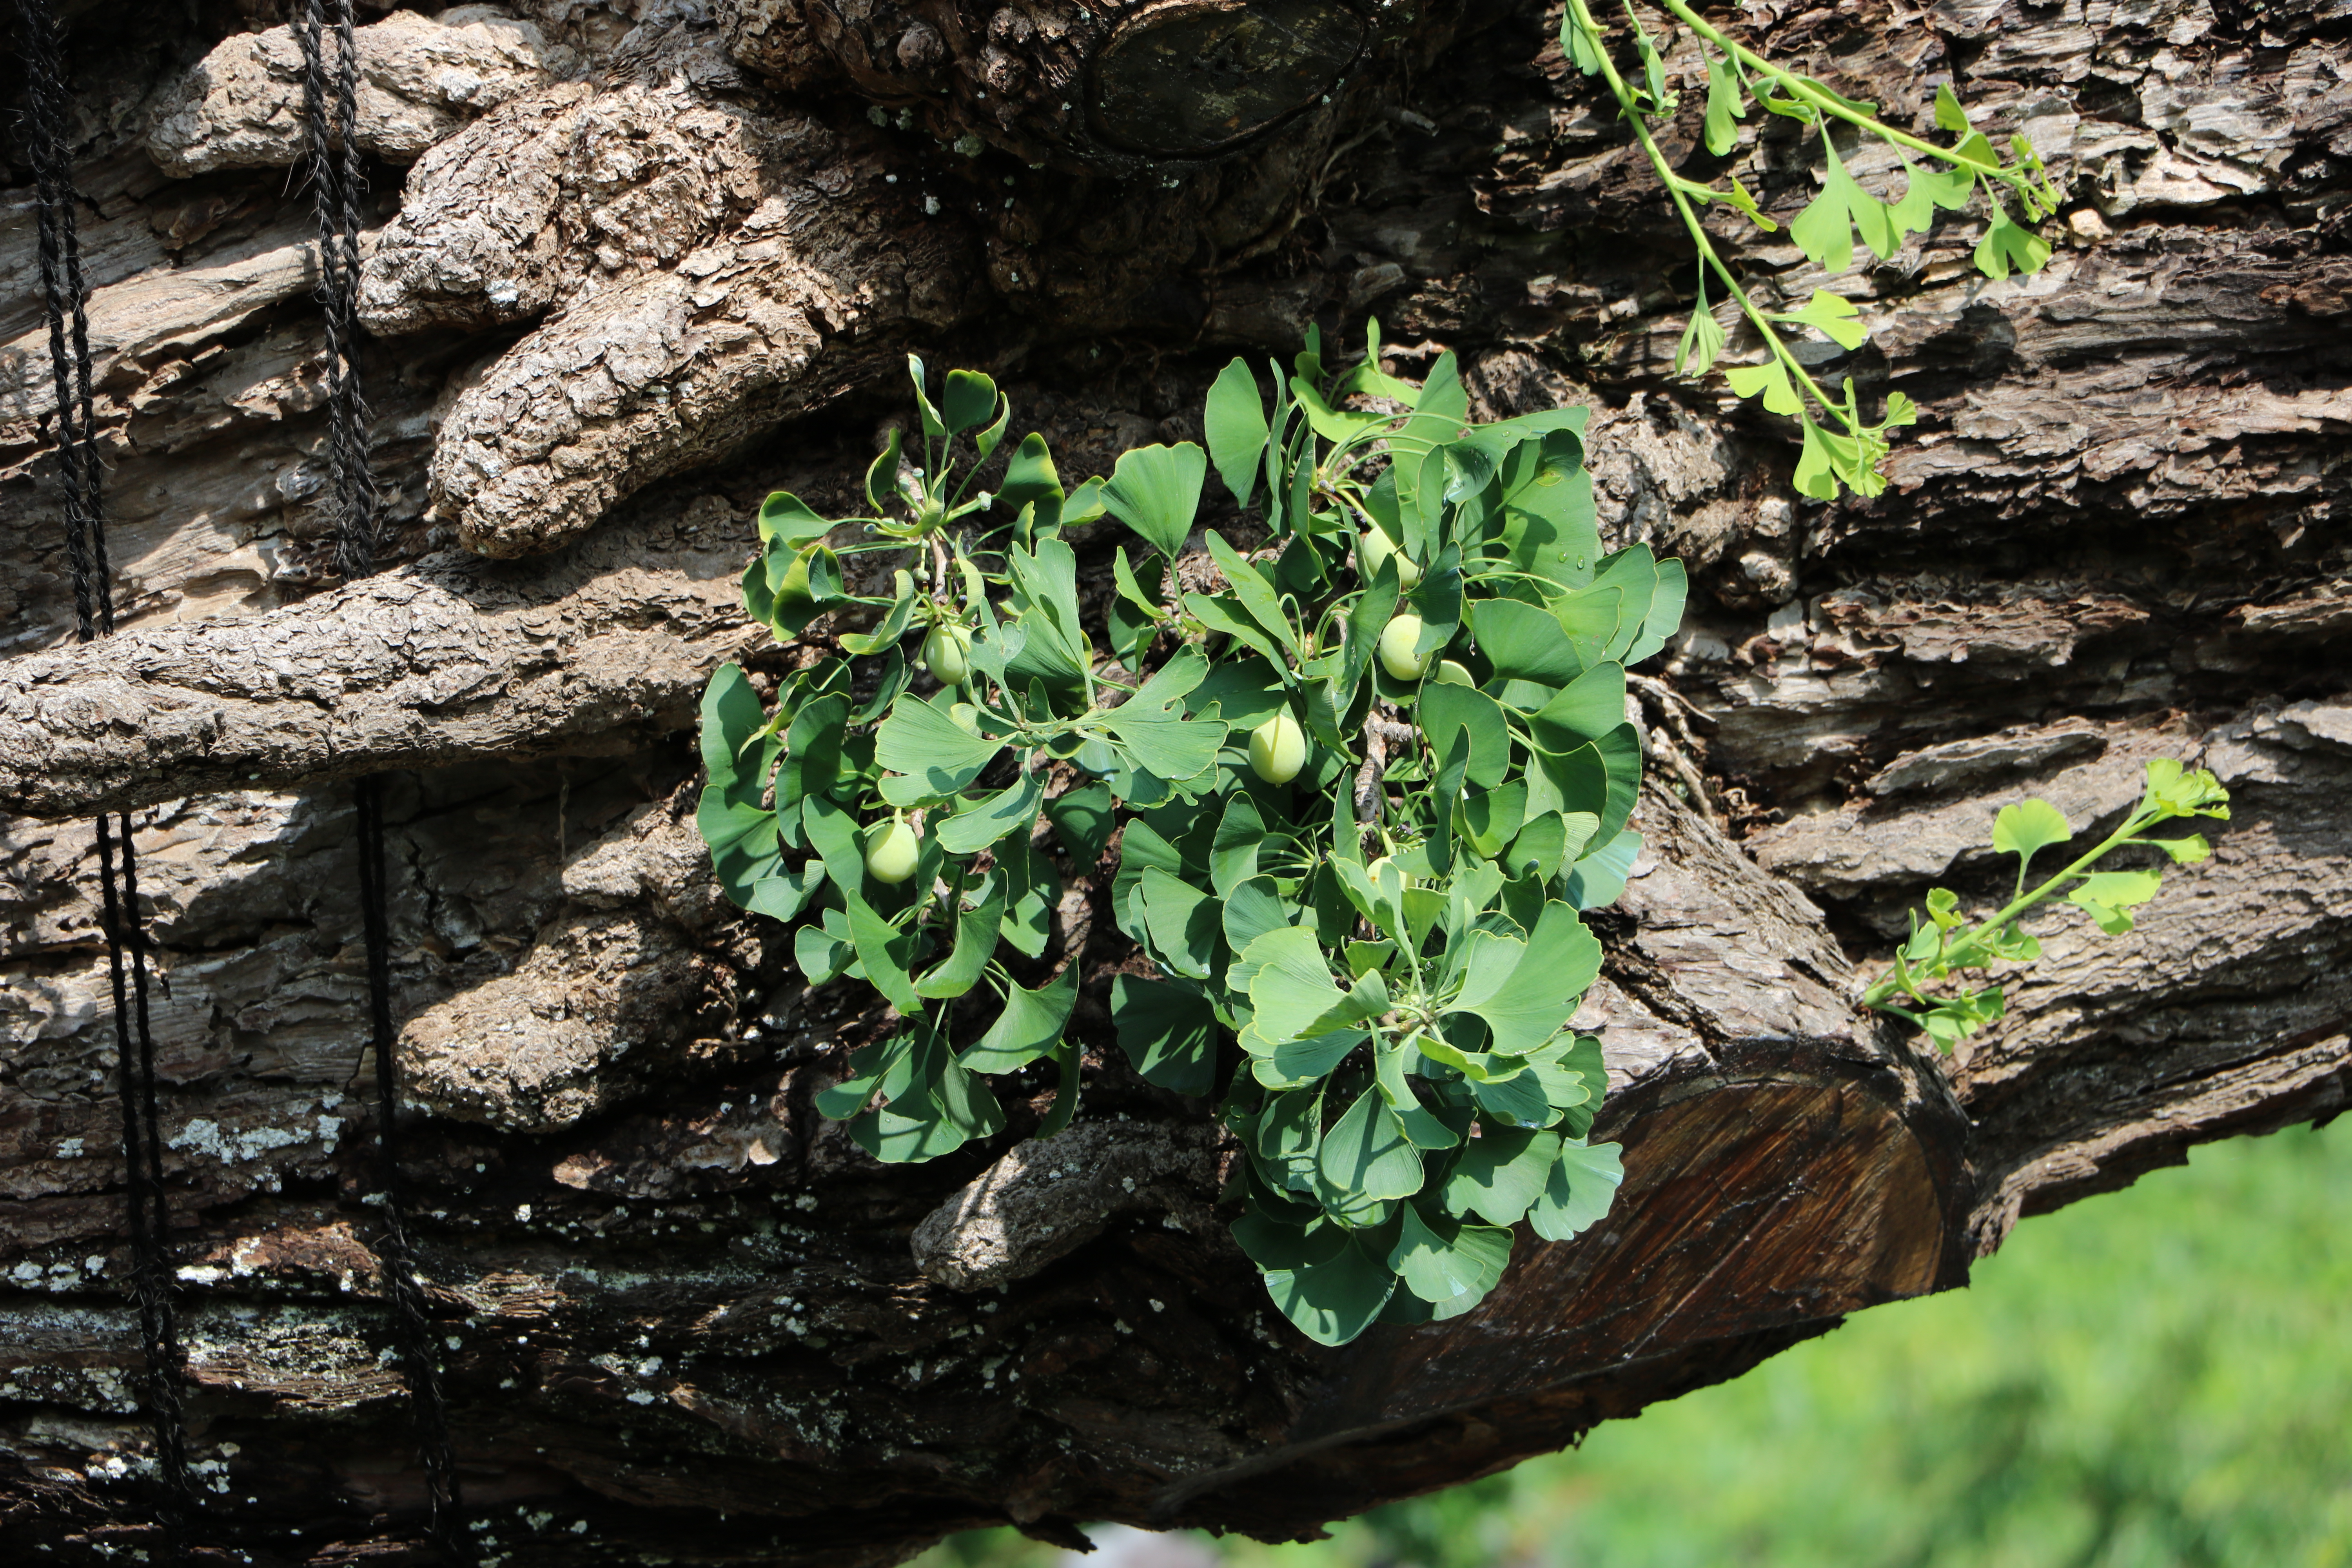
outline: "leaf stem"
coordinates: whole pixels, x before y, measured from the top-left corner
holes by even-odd
[[[2137,841],[2137,835],[2165,817],[2145,798],[2129,818],[2106,839],[2029,893],[2022,891],[2023,868],[2021,871],[2021,891],[2006,907],[1949,944],[1939,962],[1945,972],[1980,964],[1990,955],[1986,946],[2005,928],[2056,895],[2063,883],[2086,878],[2089,868],[2116,848]],[[1864,994],[1863,1005],[1885,1010],[1885,1000],[1904,989],[1897,966],[1871,985]],[[1927,1001],[1914,985],[1910,994]]]
[[[1840,119],[1900,147],[1937,159],[1975,174],[1994,177],[2017,189],[2024,175],[2007,167],[1992,168],[1959,155],[1957,149],[1947,148],[1892,126],[1866,113],[1853,109],[1804,77],[1780,67],[1707,23],[1684,0],[1655,0],[1664,9],[1745,67],[1771,78],[1792,96],[1822,115]]]
[[[1828,395],[1800,362],[1717,251],[1688,198],[1693,188],[1717,198],[1721,194],[1680,175],[1672,169],[1650,132],[1645,117],[1637,110],[1635,99],[1603,45],[1603,35],[1584,0],[1567,0],[1571,23],[1585,33],[1605,78],[1648,159],[1686,226],[1705,265],[1714,270],[1781,366],[1825,413],[1845,426],[1849,436],[1860,440],[1867,432]]]

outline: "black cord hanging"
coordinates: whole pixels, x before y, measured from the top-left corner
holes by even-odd
[[[135,846],[128,812],[97,819],[104,925],[114,1007],[132,1279],[146,1363],[146,1394],[163,1488],[158,1510],[164,1563],[184,1561],[187,1522],[198,1505],[189,1477],[180,1388],[184,1368],[174,1318],[144,929],[139,914]],[[74,188],[64,134],[68,108],[51,0],[18,0],[30,103],[26,141],[37,184],[39,256],[57,406],[55,440],[65,492],[66,535],[79,642],[113,633],[115,620],[101,509],[102,491]],[[318,222],[331,396],[330,446],[338,505],[337,563],[348,579],[373,570],[380,498],[367,458],[367,412],[356,362],[359,204],[365,188],[355,135],[357,58],[351,0],[335,0],[336,59],[331,85],[325,56],[323,0],[310,0],[296,31],[305,57],[305,108]],[[463,1530],[462,1500],[431,1328],[406,1233],[397,1145],[398,1096],[391,1007],[385,847],[380,780],[367,777],[355,785],[360,891],[377,1087],[383,1278],[428,1475],[430,1539],[447,1562],[467,1568],[476,1560]]]
[[[360,201],[366,189],[356,142],[356,48],[351,0],[334,0],[336,48],[331,82],[323,39],[328,26],[323,0],[306,0],[305,16],[294,28],[304,57],[304,97],[309,166],[320,238],[320,286],[328,358],[332,478],[340,511],[336,531],[338,565],[347,581],[373,573],[380,498],[369,460],[367,439],[369,418],[357,363]]]
[[[162,1488],[157,1508],[164,1562],[179,1563],[184,1555],[186,1521],[194,1510],[180,1392],[184,1365],[176,1330],[144,929],[138,904],[136,851],[130,815],[126,811],[95,820],[117,1047],[117,1081],[132,1264],[131,1292],[138,1313],[145,1369],[145,1394]],[[58,29],[49,0],[18,0],[29,106],[25,138],[37,187],[38,261],[47,322],[56,414],[55,442],[65,493],[65,523],[79,643],[114,631],[111,582],[102,518],[102,468],[97,447],[84,279],[79,250],[77,195],[65,143],[69,99],[64,86]]]
[[[356,137],[357,52],[351,0],[333,0],[334,58],[330,63],[325,38],[330,26],[325,0],[306,0],[304,16],[294,27],[303,56],[309,168],[318,222],[330,395],[330,448],[338,508],[337,560],[344,577],[354,580],[373,573],[378,540],[380,497],[369,460],[367,411],[357,359],[360,201],[366,189]],[[449,1563],[463,1565],[475,1562],[463,1525],[462,1497],[431,1325],[404,1226],[404,1194],[398,1157],[398,1090],[391,1002],[386,859],[380,777],[369,776],[354,784],[360,889],[376,1082],[380,1202],[383,1225],[378,1252],[402,1363],[413,1402],[428,1483],[430,1539]]]

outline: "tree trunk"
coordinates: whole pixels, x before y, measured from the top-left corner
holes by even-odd
[[[331,580],[320,336],[291,42],[269,5],[84,12],[73,35],[78,176],[122,634],[73,647],[27,188],[6,198],[0,664],[0,1542],[26,1561],[96,1563],[152,1547],[89,814],[131,808],[167,990],[156,1015],[202,1538],[269,1563],[420,1560],[424,1498],[372,1253],[362,974],[346,777],[388,769],[409,1183],[476,1533],[504,1562],[893,1563],[951,1530],[1009,1521],[1052,1541],[1097,1518],[1289,1537],[1376,1503],[1492,1471],[1758,1362],[1870,1304],[1957,1286],[2021,1217],[2126,1184],[2199,1142],[2335,1115],[2352,1093],[2352,705],[2342,659],[2352,468],[2352,12],[2339,2],[1746,4],[1748,36],[1911,123],[1949,75],[1984,121],[2030,132],[2071,195],[2048,270],[1995,285],[1972,273],[1965,214],[1855,281],[1876,330],[1858,374],[1921,405],[1876,502],[1794,502],[1786,433],[1671,371],[1689,273],[1677,229],[1609,101],[1559,58],[1556,8],[1243,0],[771,0],[614,9],[550,3],[392,14],[362,29],[362,141],[378,162],[362,306],[394,569],[352,586]],[[798,983],[782,931],[719,900],[692,826],[694,701],[717,661],[778,665],[733,603],[760,497],[779,487],[845,514],[899,394],[898,354],[992,368],[1074,475],[1139,442],[1197,437],[1201,393],[1232,352],[1287,354],[1312,321],[1353,341],[1369,309],[1404,374],[1452,347],[1484,413],[1587,402],[1605,533],[1684,558],[1696,587],[1687,630],[1639,686],[1659,776],[1636,821],[1648,836],[1584,1018],[1604,1039],[1629,1178],[1607,1223],[1569,1245],[1519,1238],[1513,1272],[1476,1313],[1323,1351],[1273,1313],[1215,1205],[1222,1150],[1204,1110],[1140,1083],[1109,1038],[1107,868],[1063,864],[1062,939],[1085,967],[1086,1119],[1056,1141],[883,1168],[813,1111],[866,1001]],[[2125,939],[2056,922],[2006,1022],[1941,1060],[1853,1006],[1925,888],[1995,893],[1991,810],[2032,792],[2088,826],[2119,818],[2150,755],[2219,772],[2236,816]],[[1780,123],[1743,129],[1743,174],[1784,220],[1814,187],[1806,155]],[[1723,232],[1749,277],[1793,303],[1827,280],[1776,237]],[[1700,145],[1688,94],[1675,155]]]

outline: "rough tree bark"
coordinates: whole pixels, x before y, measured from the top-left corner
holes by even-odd
[[[2051,153],[2071,196],[2049,270],[2000,285],[1973,276],[1966,217],[1853,280],[1877,331],[1858,374],[1924,408],[1876,503],[1792,504],[1784,434],[1669,373],[1686,298],[1678,239],[1610,107],[1563,67],[1540,5],[1318,1],[572,0],[391,12],[362,31],[363,139],[378,163],[363,307],[397,569],[339,588],[324,537],[322,375],[289,38],[274,0],[81,14],[76,145],[124,634],[72,649],[25,176],[0,210],[1,392],[0,865],[0,1539],[15,1560],[94,1563],[149,1547],[89,813],[133,807],[168,993],[159,1013],[172,1195],[207,1532],[264,1563],[417,1560],[423,1497],[373,1288],[351,830],[339,776],[390,768],[412,1179],[467,1485],[487,1553],[508,1563],[892,1562],[952,1529],[1006,1521],[1061,1541],[1088,1518],[1294,1535],[1373,1503],[1485,1473],[1755,1363],[1872,1303],[1951,1287],[2023,1216],[2126,1183],[2202,1141],[2334,1116],[2352,1091],[2352,708],[2341,651],[2352,621],[2352,6],[2342,0],[1752,0],[1717,14],[1903,120],[1944,79]],[[847,506],[907,350],[993,369],[1077,473],[1138,441],[1195,435],[1199,393],[1233,346],[1276,353],[1372,309],[1406,373],[1451,346],[1488,412],[1589,401],[1606,531],[1685,558],[1698,587],[1687,632],[1641,683],[1661,788],[1586,1022],[1603,1028],[1630,1178],[1608,1225],[1569,1246],[1534,1244],[1479,1313],[1325,1352],[1280,1324],[1213,1209],[1220,1152],[1201,1111],[1138,1083],[1106,1042],[1102,977],[1085,989],[1088,1119],[1052,1144],[884,1171],[808,1103],[876,1019],[854,995],[798,984],[778,932],[719,900],[690,827],[692,701],[718,659],[774,663],[730,606],[758,498],[774,487]],[[1940,1062],[1855,1014],[1856,975],[1930,882],[1991,891],[1990,809],[2032,790],[2086,824],[2117,817],[2156,753],[2215,768],[2238,802],[2216,854],[2114,942],[2060,929],[2006,1024]],[[1062,942],[1095,976],[1120,958],[1094,867],[1063,865]],[[1780,123],[1743,131],[1746,174],[1784,218],[1812,188],[1811,159]],[[1792,300],[1824,281],[1792,247],[1741,236],[1740,264]]]

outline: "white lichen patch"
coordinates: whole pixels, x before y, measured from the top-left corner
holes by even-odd
[[[212,1118],[194,1118],[182,1130],[166,1140],[166,1146],[223,1163],[239,1163],[256,1161],[274,1151],[319,1142],[326,1151],[331,1152],[344,1124],[340,1119],[320,1115],[311,1124],[290,1127],[266,1125],[240,1130],[226,1128]]]

